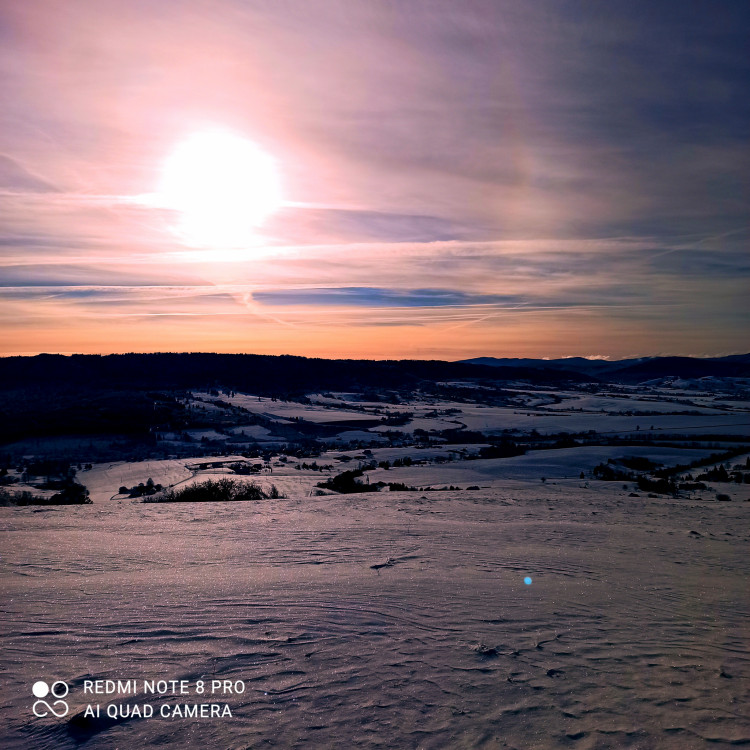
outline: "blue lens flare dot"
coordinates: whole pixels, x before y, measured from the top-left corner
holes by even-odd
[[[524,579],[524,583],[527,585],[531,585],[532,583],[532,579],[530,576],[526,576]]]

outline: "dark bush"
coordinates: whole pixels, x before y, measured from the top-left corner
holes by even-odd
[[[642,491],[647,491],[676,496],[677,492],[677,487],[674,482],[664,478],[655,479],[644,476],[639,476],[637,480],[638,488]]]
[[[616,461],[627,468],[638,471],[651,471],[663,465],[659,462],[655,462],[645,457],[627,456]]]
[[[216,480],[210,480],[175,490],[170,490],[164,493],[146,497],[143,503],[162,502],[212,502],[245,501],[279,498],[283,497],[274,484],[267,492],[257,484],[242,482],[227,478]]]
[[[149,478],[145,484],[142,482],[129,488],[123,485],[119,487],[118,494],[128,494],[130,498],[135,498],[143,496],[150,496],[162,490],[162,485],[154,483],[153,479]]]
[[[49,500],[49,504],[56,505],[90,504],[91,502],[88,489],[84,486],[72,481],[71,481],[62,488],[61,492],[55,494]]]
[[[696,479],[701,480],[720,482],[726,482],[730,481],[729,475],[726,469],[723,465],[719,464],[706,472],[701,474]]]
[[[235,473],[241,475],[247,475],[260,473],[262,469],[262,464],[251,464],[244,462],[236,462],[229,464],[228,468],[230,469]]]
[[[634,481],[634,476],[631,472],[625,471],[618,467],[610,463],[603,463],[594,467],[593,472],[593,476],[597,479],[604,481],[621,481],[625,480],[630,481]]]
[[[511,457],[525,454],[525,449],[511,441],[507,441],[485,447],[479,448],[479,455],[481,459]]]
[[[703,491],[707,489],[707,487],[704,483],[700,482],[684,482],[679,484],[679,489],[682,490],[691,491],[698,490]]]
[[[360,482],[357,478],[363,474],[363,470],[350,470],[337,475],[323,482],[318,483],[318,487],[335,491],[344,494],[360,493],[378,491],[379,486],[375,484],[371,485]]]
[[[84,486],[72,483],[64,488],[62,492],[56,494],[51,497],[38,496],[26,491],[14,493],[0,488],[0,506],[47,506],[70,505],[91,504],[88,491]]]

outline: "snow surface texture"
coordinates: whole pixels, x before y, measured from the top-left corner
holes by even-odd
[[[237,504],[151,505],[109,502],[66,508],[0,508],[4,616],[0,744],[7,749],[86,748],[398,748],[720,748],[750,743],[750,651],[749,632],[750,503],[630,498],[616,484],[560,482],[555,485],[507,480],[491,490],[455,493],[395,493],[287,499]],[[82,694],[83,679],[243,679],[248,687],[243,696],[224,698],[234,717],[221,719],[136,719],[87,723],[75,718],[92,699]],[[69,683],[70,714],[63,718],[34,718],[32,684],[56,679]],[[117,703],[143,703],[141,697],[115,699]]]

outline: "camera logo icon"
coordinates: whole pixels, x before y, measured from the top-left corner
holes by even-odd
[[[69,688],[66,682],[60,681],[56,681],[49,685],[44,681],[36,681],[32,687],[32,693],[37,699],[33,705],[32,710],[35,716],[42,718],[51,714],[58,718],[66,716],[69,710],[69,706],[64,699],[69,693]],[[50,697],[51,703],[44,699]]]

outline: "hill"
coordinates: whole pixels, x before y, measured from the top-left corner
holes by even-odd
[[[675,357],[648,357],[615,361],[577,357],[550,360],[538,359],[522,359],[483,357],[463,360],[464,364],[472,364],[484,367],[520,367],[532,369],[555,369],[575,372],[595,378],[625,383],[637,383],[649,380],[672,377],[683,378],[718,377],[750,377],[750,354],[713,358]]]

